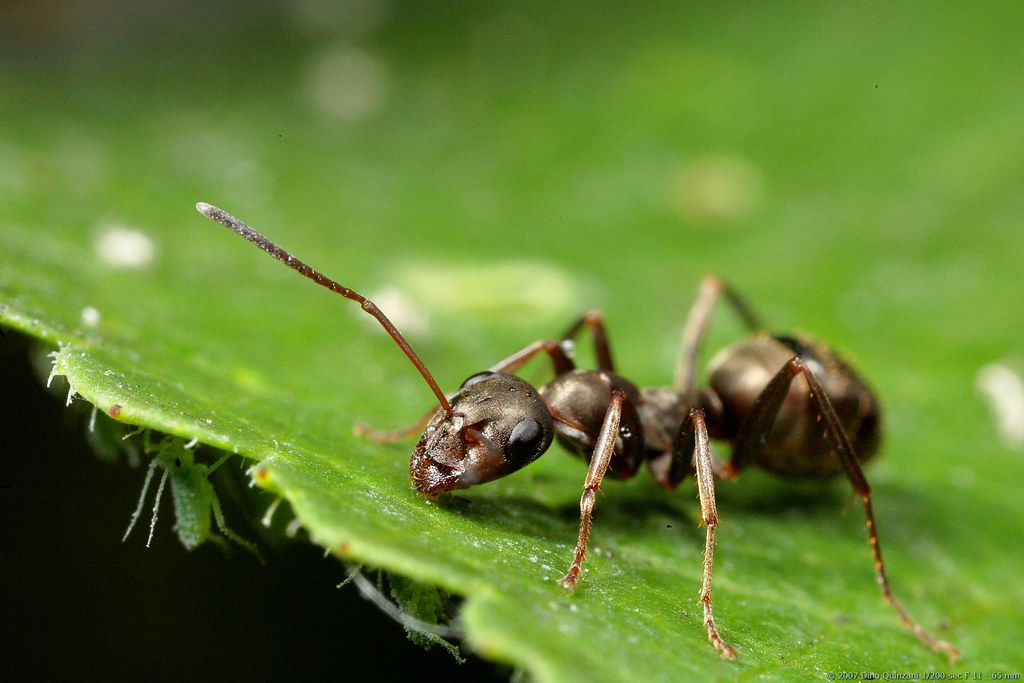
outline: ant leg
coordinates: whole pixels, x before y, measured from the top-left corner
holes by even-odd
[[[825,424],[826,435],[839,457],[856,494],[861,498],[865,513],[869,540],[874,558],[877,579],[885,600],[897,612],[905,626],[915,634],[920,641],[936,652],[945,652],[953,662],[959,657],[959,651],[955,646],[930,634],[913,619],[893,594],[883,562],[881,549],[871,501],[870,489],[853,449],[832,404],[819,381],[804,362],[797,356],[787,364],[797,366],[807,382],[812,397]]]
[[[353,428],[354,435],[365,438],[378,443],[393,443],[417,436],[422,433],[426,426],[440,409],[433,406],[428,412],[408,427],[394,430],[377,430],[364,422],[356,423]]]
[[[684,405],[694,405],[697,356],[710,322],[711,314],[718,297],[725,285],[718,277],[710,276],[702,280],[697,297],[690,309],[684,329],[682,340],[682,350],[675,378],[674,385],[682,394]]]
[[[568,329],[559,339],[566,340],[573,340],[584,326],[589,328],[593,341],[599,369],[603,371],[614,372],[614,364],[602,313],[596,309],[587,312]]]
[[[734,479],[763,453],[764,447],[776,420],[793,380],[807,366],[796,355],[775,375],[754,401],[748,414],[743,420],[733,446],[729,461],[723,467],[725,478]],[[835,416],[830,401],[825,397],[829,408]],[[822,406],[821,401],[815,399],[820,411]],[[860,480],[866,485],[862,475]],[[809,370],[807,374],[813,377]],[[840,430],[845,437],[845,431]]]
[[[601,429],[596,440],[580,502],[580,523],[578,539],[573,560],[567,573],[558,583],[568,590],[573,590],[577,584],[582,564],[585,557],[597,492],[613,456],[625,405],[629,411],[634,411],[628,398],[622,390],[614,389]],[[625,439],[628,448],[636,449],[639,445],[638,439]]]
[[[556,375],[571,371],[575,368],[571,359],[566,355],[558,341],[536,341],[489,368],[489,372],[513,373],[526,364],[529,360],[542,351],[548,353],[552,361]],[[408,427],[394,430],[376,430],[365,423],[357,423],[354,428],[355,435],[381,443],[391,443],[407,439],[421,434],[426,426],[438,411],[437,407],[432,407],[428,412]]]
[[[711,591],[714,548],[718,521],[714,490],[715,473],[703,409],[692,408],[681,426],[679,438],[673,456],[675,462],[693,463],[702,513],[701,523],[706,526],[706,535],[700,601],[703,607],[704,623],[708,632],[708,639],[720,653],[722,657],[731,660],[737,657],[733,647],[722,638],[717,629],[713,615]],[[676,471],[682,471],[683,467],[672,467]],[[679,482],[677,478],[671,485]]]
[[[879,538],[871,500],[870,488],[847,435],[832,404],[820,382],[800,356],[794,356],[774,377],[755,402],[736,439],[732,458],[726,466],[732,476],[760,454],[791,384],[796,375],[802,375],[806,381],[812,398],[825,425],[824,435],[834,449],[855,492],[863,504],[870,544],[875,563],[876,578],[885,600],[896,611],[904,625],[914,633],[921,642],[936,652],[945,652],[954,662],[960,654],[955,646],[930,634],[913,619],[893,594],[883,561]]]
[[[695,387],[697,358],[715,306],[719,297],[723,295],[745,324],[752,332],[761,331],[764,327],[745,300],[722,280],[715,276],[708,276],[702,280],[697,297],[689,312],[684,329],[682,341],[682,349],[674,383],[675,387],[680,390],[686,405],[693,405],[696,391]]]
[[[575,365],[566,353],[559,342],[554,340],[542,340],[534,342],[523,349],[515,353],[489,368],[489,372],[497,372],[510,374],[514,373],[540,352],[546,352],[551,358],[556,376],[575,370]]]

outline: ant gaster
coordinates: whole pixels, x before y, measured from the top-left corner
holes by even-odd
[[[558,339],[535,342],[490,368],[467,379],[456,394],[448,398],[403,336],[373,302],[313,270],[230,214],[201,202],[198,211],[237,233],[309,279],[357,303],[383,327],[425,379],[440,405],[407,431],[366,434],[381,441],[411,436],[426,426],[412,454],[409,473],[417,490],[428,496],[485,483],[517,471],[542,455],[554,439],[589,463],[580,504],[580,529],[573,559],[560,584],[570,591],[576,586],[586,553],[596,495],[604,477],[630,479],[645,461],[656,483],[671,490],[690,474],[695,474],[706,536],[700,599],[709,639],[724,658],[735,659],[735,649],[720,636],[712,611],[711,586],[717,517],[714,480],[736,478],[747,466],[756,465],[782,476],[825,479],[844,473],[863,504],[877,579],[884,597],[905,624],[926,646],[957,658],[957,648],[922,629],[893,595],[882,558],[869,487],[859,464],[877,454],[880,438],[879,407],[869,387],[829,347],[806,338],[768,335],[744,301],[718,278],[705,278],[685,326],[679,370],[673,387],[641,389],[616,373],[601,313],[588,312]],[[706,387],[696,387],[696,362],[716,301],[723,296],[753,334],[712,358]],[[593,339],[598,370],[577,369],[565,346],[586,327]],[[513,374],[539,353],[552,360],[555,377],[539,389]],[[709,438],[731,442],[731,459],[723,464],[711,452]]]

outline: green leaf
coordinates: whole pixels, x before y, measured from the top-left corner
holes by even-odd
[[[152,79],[125,51],[63,71],[43,64],[3,64],[5,179],[0,185],[0,321],[59,348],[54,367],[83,399],[120,420],[251,458],[257,484],[284,498],[314,540],[332,553],[465,598],[459,617],[471,650],[549,681],[822,676],[827,672],[1020,671],[1024,663],[1012,636],[1023,630],[1021,446],[1003,445],[975,384],[982,368],[996,362],[1021,371],[1021,281],[1022,61],[1017,7],[878,6],[852,13],[842,4],[779,8],[680,9],[669,3],[647,14],[536,9],[529,15],[477,8],[437,23],[398,8],[362,46],[311,51],[302,35],[264,36],[253,26],[193,28],[212,47],[185,52],[165,79]],[[845,349],[883,397],[887,429],[881,460],[868,469],[883,546],[896,593],[921,624],[962,648],[958,667],[922,647],[878,596],[859,509],[844,515],[849,486],[783,482],[756,472],[720,486],[714,598],[719,627],[740,654],[736,663],[721,661],[708,645],[697,602],[704,540],[692,484],[667,494],[644,477],[604,485],[581,587],[569,596],[556,585],[572,555],[584,469],[558,449],[513,477],[434,502],[418,496],[408,484],[409,443],[382,446],[353,435],[354,424],[391,428],[411,424],[433,401],[416,372],[357,306],[323,292],[194,212],[196,200],[220,204],[329,276],[376,299],[398,322],[445,389],[536,339],[550,337],[587,307],[604,309],[621,372],[645,386],[670,383],[682,322],[702,273],[717,272],[735,284],[777,329],[809,331]],[[708,341],[708,354],[736,337],[739,327],[722,314]],[[348,77],[359,75],[385,83],[360,99]],[[209,81],[192,76],[211,63]]]

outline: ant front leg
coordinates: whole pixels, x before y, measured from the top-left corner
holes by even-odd
[[[703,410],[699,408],[692,408],[681,426],[679,439],[673,455],[674,462],[693,462],[702,514],[701,522],[706,528],[706,533],[702,580],[700,599],[703,609],[704,623],[707,629],[709,640],[725,659],[736,659],[736,651],[720,635],[713,616],[711,591],[714,551],[718,519],[715,501],[715,470]],[[675,486],[678,480],[662,482],[668,489]],[[681,471],[682,467],[673,466],[672,470]]]
[[[489,368],[486,372],[513,374],[540,352],[546,352],[552,360],[553,367],[556,375],[572,371],[575,367],[573,362],[566,354],[558,341],[543,340],[534,342]],[[354,428],[355,434],[380,443],[391,443],[418,436],[440,409],[433,406],[428,412],[408,427],[394,430],[376,430],[364,423],[357,423]]]
[[[489,368],[488,372],[497,372],[511,374],[516,372],[531,359],[540,352],[546,352],[552,360],[553,367],[556,375],[560,375],[575,370],[575,365],[566,353],[559,341],[550,340],[541,340],[533,343],[506,358]]]
[[[539,353],[546,352],[551,359],[555,375],[560,375],[575,370],[575,365],[560,342],[555,340],[539,340],[514,353],[490,367],[487,372],[495,372],[513,374]],[[602,314],[598,311],[590,311],[582,316],[559,339],[564,340],[573,339],[585,325],[590,329],[593,336],[597,358],[601,370],[614,371],[612,359]],[[428,412],[408,427],[394,430],[376,430],[364,423],[357,423],[354,428],[355,435],[381,443],[390,443],[412,438],[420,434],[437,412],[438,408],[431,408]]]
[[[560,338],[564,340],[573,340],[584,326],[589,328],[593,340],[598,369],[607,372],[614,372],[614,364],[604,321],[603,315],[600,311],[594,310],[586,313],[570,327]]]
[[[379,443],[393,443],[418,436],[440,409],[433,406],[428,412],[408,427],[392,430],[377,430],[364,422],[357,422],[353,428],[354,435]]]
[[[586,553],[596,496],[613,456],[620,431],[620,425],[627,429],[635,430],[638,422],[635,409],[624,391],[620,389],[612,389],[611,399],[593,450],[580,502],[580,522],[579,533],[573,560],[566,575],[558,583],[568,590],[573,590],[577,584]],[[641,453],[639,439],[622,439],[624,451],[621,456],[631,462],[637,463]]]
[[[884,564],[872,505],[870,488],[848,436],[823,386],[805,362],[798,354],[792,358],[772,379],[756,400],[735,441],[732,458],[727,466],[734,477],[747,463],[755,461],[762,451],[792,382],[797,375],[802,375],[807,383],[810,395],[824,424],[825,436],[836,453],[856,494],[862,501],[877,580],[885,600],[897,613],[905,626],[913,632],[921,642],[936,652],[945,652],[954,662],[960,654],[955,646],[930,634],[913,619],[893,594]]]

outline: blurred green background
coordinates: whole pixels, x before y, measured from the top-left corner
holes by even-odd
[[[137,342],[141,371],[156,357],[150,334],[172,351],[203,349],[210,368],[229,368],[236,339],[261,373],[249,387],[273,387],[320,406],[310,424],[351,423],[368,415],[388,425],[406,422],[429,398],[398,354],[337,310],[342,306],[232,241],[192,211],[198,199],[222,205],[342,281],[394,302],[392,307],[445,388],[593,306],[605,309],[622,371],[644,386],[669,383],[683,318],[702,274],[719,273],[737,285],[772,325],[812,332],[848,350],[880,392],[889,414],[884,459],[870,470],[883,530],[901,523],[884,516],[918,508],[903,537],[924,536],[946,564],[926,569],[890,551],[907,584],[918,570],[966,583],[950,616],[971,668],[1022,666],[1020,657],[994,647],[991,631],[1020,636],[1020,444],[1004,444],[975,385],[981,368],[997,361],[1021,369],[1024,138],[1024,13],[1018,3],[929,3],[647,4],[642,10],[568,3],[331,3],[310,1],[254,3],[6,3],[0,16],[0,302],[19,315],[10,325],[50,341],[115,337],[125,349]],[[4,437],[5,564],[23,563],[3,602],[22,606],[3,618],[5,650],[21,654],[20,665],[67,673],[79,667],[157,666],[207,618],[191,613],[177,626],[122,590],[137,584],[170,604],[209,568],[197,569],[165,529],[162,544],[181,569],[154,582],[151,567],[137,566],[115,583],[87,584],[111,599],[145,606],[128,621],[99,607],[46,587],[86,580],[93,557],[154,560],[138,541],[124,550],[117,541],[143,476],[132,470],[116,485],[76,469],[73,506],[51,487],[64,478],[65,455],[42,459],[29,442]],[[8,331],[3,364],[5,435],[44,413],[12,384],[24,350]],[[110,261],[102,240],[123,229],[149,235],[157,256],[139,272],[129,263]],[[114,523],[82,534],[92,547],[53,558],[56,531],[109,505]],[[388,662],[419,654],[391,623],[381,624],[394,638],[356,649]],[[745,510],[776,482],[755,473],[732,495]],[[228,300],[237,316],[201,315],[208,297]],[[738,331],[726,315],[708,343],[717,349]],[[314,625],[331,646],[301,638],[315,654],[335,647],[321,615]],[[81,318],[85,305],[103,312],[101,334]],[[940,602],[928,584],[909,601],[917,606]],[[218,600],[219,580],[205,600],[218,615],[231,610]],[[211,670],[185,660],[166,677]],[[35,635],[63,633],[70,613],[82,627],[52,641]],[[570,499],[583,472],[568,464],[567,494]],[[281,307],[266,292],[280,292],[304,303]],[[28,434],[48,437],[56,416]]]

